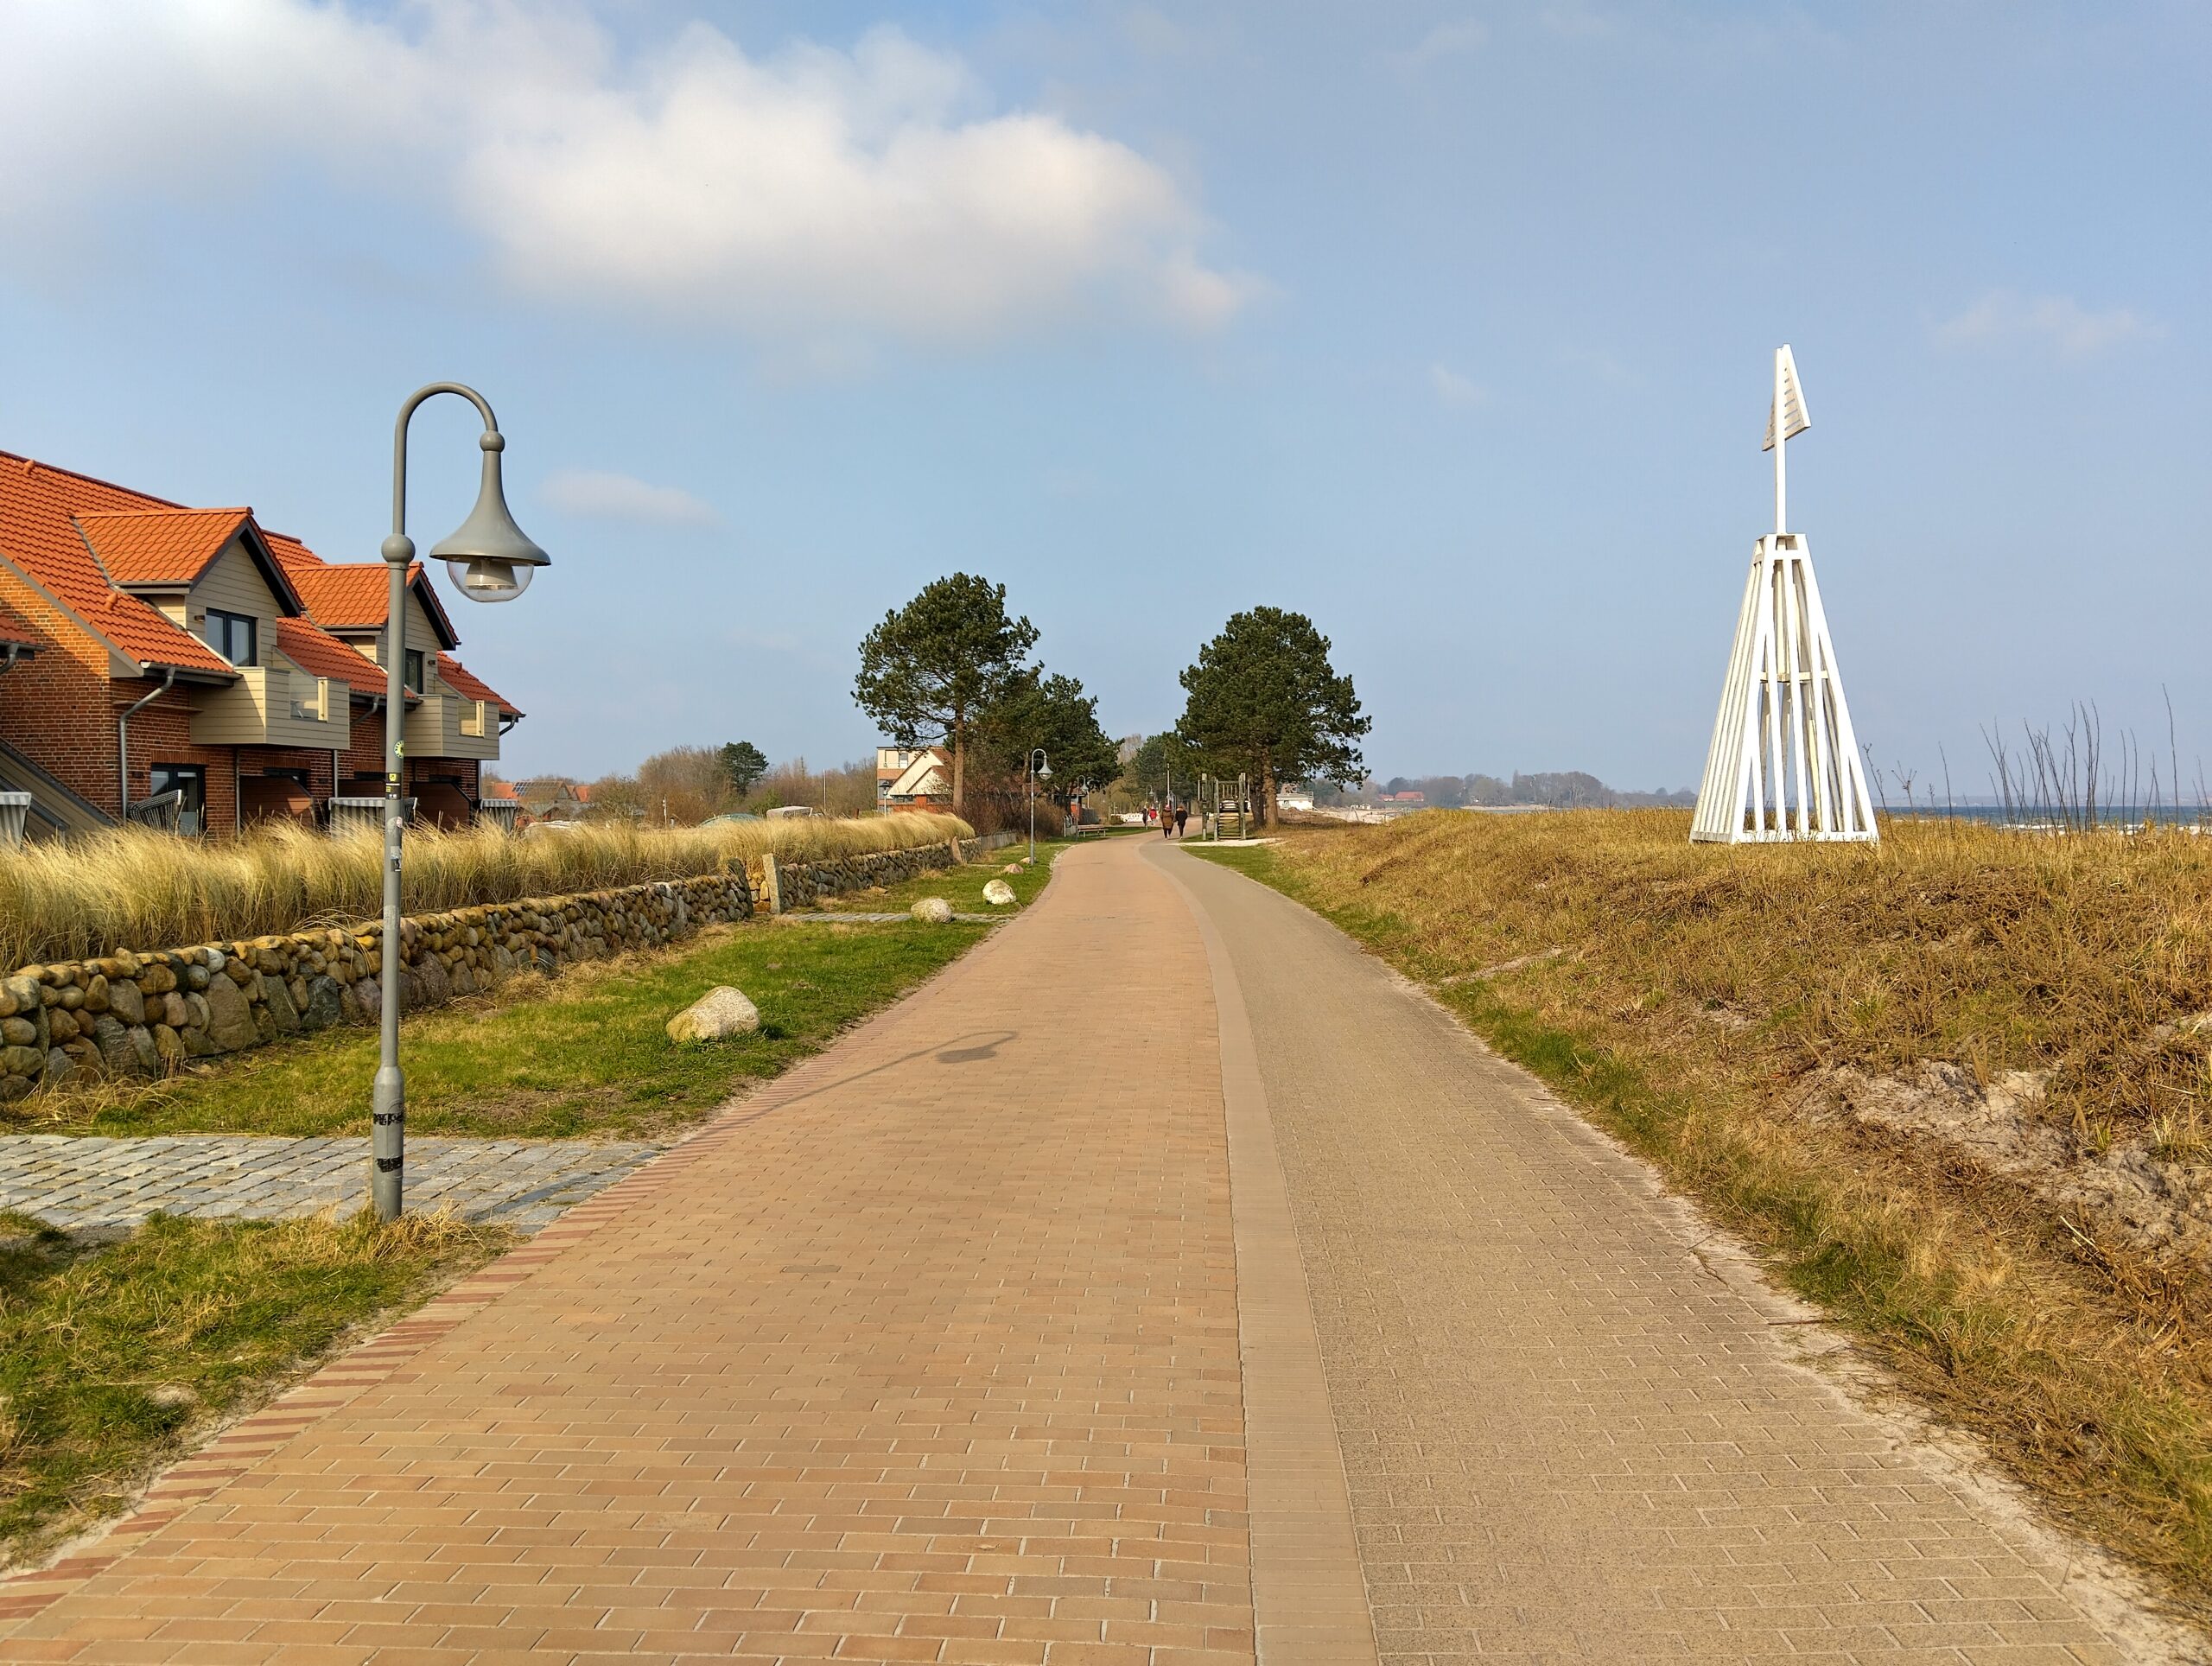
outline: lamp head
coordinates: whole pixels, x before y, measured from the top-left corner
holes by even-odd
[[[1039,767],[1037,774],[1039,780],[1049,780],[1052,776],[1048,760]]]
[[[460,593],[474,601],[493,602],[509,601],[522,594],[537,568],[550,565],[550,556],[518,526],[504,499],[500,458],[505,442],[495,429],[479,437],[484,455],[482,480],[478,501],[461,526],[431,549],[431,556],[446,561],[449,575]]]

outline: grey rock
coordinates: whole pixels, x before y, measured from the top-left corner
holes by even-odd
[[[133,1026],[125,1032],[127,1040],[137,1073],[149,1077],[160,1075],[162,1068],[162,1060],[152,1033],[147,1027]]]
[[[120,1023],[126,1026],[143,1023],[145,1019],[144,998],[136,982],[127,980],[111,982],[109,990],[109,1010]]]
[[[954,918],[954,911],[949,900],[940,897],[931,897],[917,900],[909,911],[912,918],[924,923],[939,925],[950,924]]]
[[[259,1039],[245,997],[238,984],[226,978],[212,981],[203,997],[208,1010],[207,1033],[210,1043],[218,1051],[235,1051],[254,1045]]]
[[[33,1046],[37,1039],[37,1028],[31,1021],[19,1016],[11,1016],[0,1020],[0,1044],[25,1046]]]
[[[127,1027],[111,1015],[104,1014],[95,1021],[92,1039],[107,1069],[114,1073],[136,1074],[136,1055],[129,1044]]]
[[[302,1015],[303,1026],[310,1030],[327,1027],[343,1021],[344,992],[337,980],[327,975],[320,975],[308,983],[308,1003]]]
[[[57,1047],[49,1051],[47,1058],[44,1076],[45,1084],[51,1086],[65,1085],[73,1079],[79,1071],[76,1060],[68,1053]]]
[[[47,1055],[45,1051],[29,1046],[10,1046],[0,1049],[0,1073],[32,1077],[40,1074],[45,1067]]]
[[[433,956],[425,958],[409,981],[408,1010],[442,1004],[452,997],[453,990],[450,978],[442,962]]]
[[[300,1014],[285,983],[279,978],[264,976],[263,980],[264,994],[264,1010],[268,1013],[279,1032],[286,1033],[296,1033],[302,1027]]]

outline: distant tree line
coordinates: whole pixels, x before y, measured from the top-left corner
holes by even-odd
[[[874,758],[817,771],[801,756],[771,766],[765,754],[749,741],[739,741],[718,747],[680,746],[653,754],[632,772],[618,772],[588,779],[556,773],[540,774],[514,783],[524,805],[561,804],[564,814],[692,826],[715,815],[735,812],[761,813],[779,806],[806,804],[838,816],[870,814],[877,806]]]
[[[1428,805],[1439,807],[1532,805],[1555,808],[1668,806],[1694,805],[1696,794],[1689,790],[1644,792],[1615,789],[1585,771],[1515,773],[1509,779],[1478,773],[1464,776],[1436,775],[1418,778],[1394,777],[1384,782],[1370,778],[1353,792],[1324,789],[1317,794],[1317,804],[1337,804],[1362,797],[1398,796],[1411,791],[1422,793]]]

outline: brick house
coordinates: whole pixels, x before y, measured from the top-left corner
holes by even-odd
[[[474,817],[483,764],[499,759],[500,736],[524,715],[453,658],[459,638],[421,563],[410,567],[408,588],[404,792],[417,800],[418,815],[443,825],[467,825]],[[278,536],[273,545],[318,628],[376,666],[381,690],[390,598],[389,569],[382,563],[334,564],[322,562],[296,540]],[[385,747],[380,702],[377,723],[355,725],[353,744],[342,761],[340,796],[377,796],[383,791]]]
[[[115,824],[130,809],[172,792],[177,830],[225,837],[267,817],[318,821],[333,795],[382,792],[384,566],[329,567],[296,540],[265,531],[247,508],[194,509],[0,451],[0,606],[35,647],[0,676],[0,788],[30,792],[33,837]],[[449,823],[469,820],[480,761],[498,756],[498,734],[520,714],[450,659],[458,639],[418,570],[410,631],[425,645],[423,661],[410,658],[409,782],[423,815]],[[310,597],[343,599],[365,586],[346,575],[372,573],[380,583],[378,605],[337,607],[341,630],[324,628]]]

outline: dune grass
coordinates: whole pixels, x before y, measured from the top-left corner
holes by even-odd
[[[246,938],[372,919],[381,911],[381,836],[374,831],[334,839],[284,823],[226,843],[207,843],[130,826],[79,840],[28,845],[0,864],[0,971],[32,963]],[[842,819],[795,818],[666,830],[607,822],[536,830],[520,838],[488,826],[456,833],[410,830],[406,845],[404,908],[411,914],[534,896],[553,896],[702,875],[740,867],[766,853],[790,861],[909,848],[970,835],[967,823],[948,815],[917,814]]]
[[[1513,817],[1433,812],[1377,827],[1303,832],[1271,849],[1204,852],[1311,905],[1433,991],[1474,1029],[1644,1155],[1757,1247],[1779,1277],[1851,1328],[1937,1413],[1970,1428],[2054,1512],[2148,1568],[2197,1618],[2212,1615],[2212,1287],[2202,1269],[2156,1260],[1937,1149],[1798,1116],[1792,1097],[1818,1071],[1844,1065],[1878,1075],[1935,1059],[1990,1077],[2007,1068],[2051,1071],[2044,1115],[2090,1150],[2119,1137],[2145,1141],[2172,1161],[2202,1160],[2212,1038],[2185,1021],[2212,1007],[2212,848],[2183,833],[2041,838],[1959,823],[1891,822],[1880,847],[1693,848],[1680,811],[1594,811]]]
[[[406,1018],[402,1036],[410,1134],[518,1138],[663,1138],[710,1112],[745,1083],[768,1079],[826,1046],[844,1028],[910,990],[977,942],[989,928],[974,925],[840,925],[801,919],[786,926],[763,922],[708,927],[677,948],[577,965],[556,978],[517,977],[497,992]],[[10,1106],[0,1129],[107,1136],[225,1131],[271,1135],[365,1135],[378,1043],[374,1031],[348,1027],[212,1061],[158,1084],[112,1080],[37,1095]],[[717,983],[735,986],[754,1001],[764,1021],[760,1032],[706,1046],[677,1047],[665,1034],[666,1020]]]
[[[380,1226],[365,1218],[269,1223],[209,1222],[156,1218],[123,1242],[98,1246],[60,1233],[26,1216],[0,1212],[0,1567],[32,1559],[57,1541],[127,1508],[133,1492],[155,1469],[181,1455],[212,1426],[245,1412],[356,1330],[419,1300],[506,1246],[512,1235],[434,1213]]]

